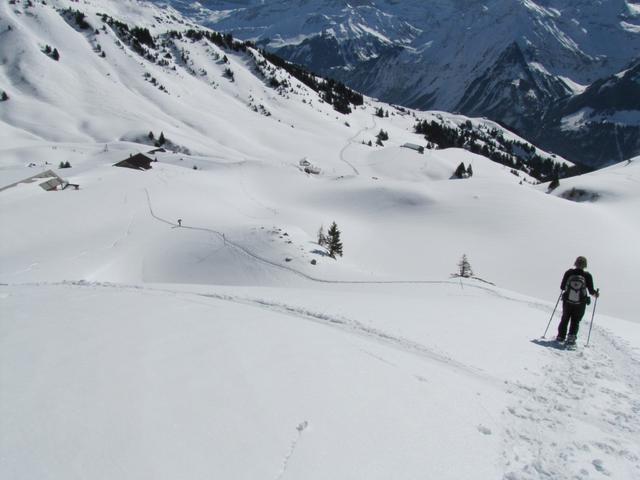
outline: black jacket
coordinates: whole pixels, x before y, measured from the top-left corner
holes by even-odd
[[[560,286],[561,290],[565,291],[568,280],[570,276],[575,275],[580,275],[585,278],[586,284],[587,289],[591,295],[595,295],[596,291],[594,288],[592,275],[588,272],[578,268],[574,268],[566,271],[564,275]]]

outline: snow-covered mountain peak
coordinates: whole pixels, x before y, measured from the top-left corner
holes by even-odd
[[[181,3],[181,9],[198,20],[243,38],[257,41],[290,60],[323,74],[335,77],[359,90],[388,102],[419,108],[433,108],[485,116],[509,125],[550,148],[558,148],[557,142],[546,144],[539,132],[550,127],[543,124],[548,112],[567,96],[581,93],[586,86],[625,69],[640,50],[640,9],[637,3],[626,0],[603,2],[558,0],[476,1],[456,0],[351,3],[320,0],[286,2],[276,0],[238,4],[211,0],[194,8]],[[510,70],[509,64],[501,66],[514,43],[519,46],[524,60]],[[600,165],[602,160],[591,155],[592,149],[587,145],[574,160]],[[524,70],[529,78],[527,90],[515,92],[508,85],[522,79]],[[626,156],[637,154],[637,150],[624,150]],[[494,82],[491,76],[498,71],[500,77]],[[574,156],[574,150],[560,150]],[[612,157],[604,163],[617,161]]]

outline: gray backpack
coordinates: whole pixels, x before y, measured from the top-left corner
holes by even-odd
[[[583,275],[574,274],[569,277],[567,281],[565,292],[565,301],[573,304],[577,304],[586,303],[587,293],[586,280]]]

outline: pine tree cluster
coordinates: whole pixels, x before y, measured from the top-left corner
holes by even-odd
[[[464,162],[461,162],[456,169],[452,177],[460,179],[467,178],[471,177],[473,175],[473,171],[470,163],[468,167],[465,167]]]
[[[470,120],[457,127],[446,126],[444,122],[421,120],[414,125],[414,132],[425,135],[425,139],[438,145],[440,149],[449,148],[462,148],[477,154],[482,155],[498,163],[524,171],[541,181],[545,181],[555,177],[561,178],[579,173],[579,167],[570,167],[540,156],[536,152],[536,148],[529,143],[505,139],[503,133],[495,128],[485,131],[480,128],[474,128]]]
[[[148,138],[151,142],[154,142],[154,146],[157,147],[162,147],[168,141],[165,137],[163,132],[160,133],[160,135],[156,141],[155,136],[152,131],[149,131]]]
[[[58,48],[53,48],[49,45],[45,45],[45,46],[42,51],[44,53],[51,58],[56,61],[59,61],[60,57],[60,55],[57,49]]]
[[[325,235],[323,226],[321,226],[318,232],[318,244],[327,248],[330,257],[335,259],[336,255],[343,256],[343,245],[341,239],[341,233],[337,225],[334,221]]]
[[[350,89],[340,82],[333,79],[318,79],[318,76],[310,72],[303,67],[286,61],[280,57],[264,50],[259,50],[264,58],[275,66],[284,70],[322,96],[323,100],[332,105],[336,111],[345,114],[351,113],[351,105],[358,106],[362,105],[364,101],[363,95]]]

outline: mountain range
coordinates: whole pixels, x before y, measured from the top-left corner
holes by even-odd
[[[198,2],[157,0],[173,5],[199,22],[243,39],[252,40],[291,61],[301,64],[318,73],[338,79],[354,89],[388,102],[420,109],[435,109],[487,117],[516,130],[529,140],[579,163],[597,167],[640,153],[640,114],[635,104],[640,96],[640,84],[634,75],[627,75],[624,82],[617,81],[640,63],[640,4],[631,0],[592,1],[578,0],[489,0],[482,2],[463,0],[410,1],[372,0],[350,2],[335,0],[293,0],[237,1],[209,0]],[[606,94],[597,89],[606,84]]]

